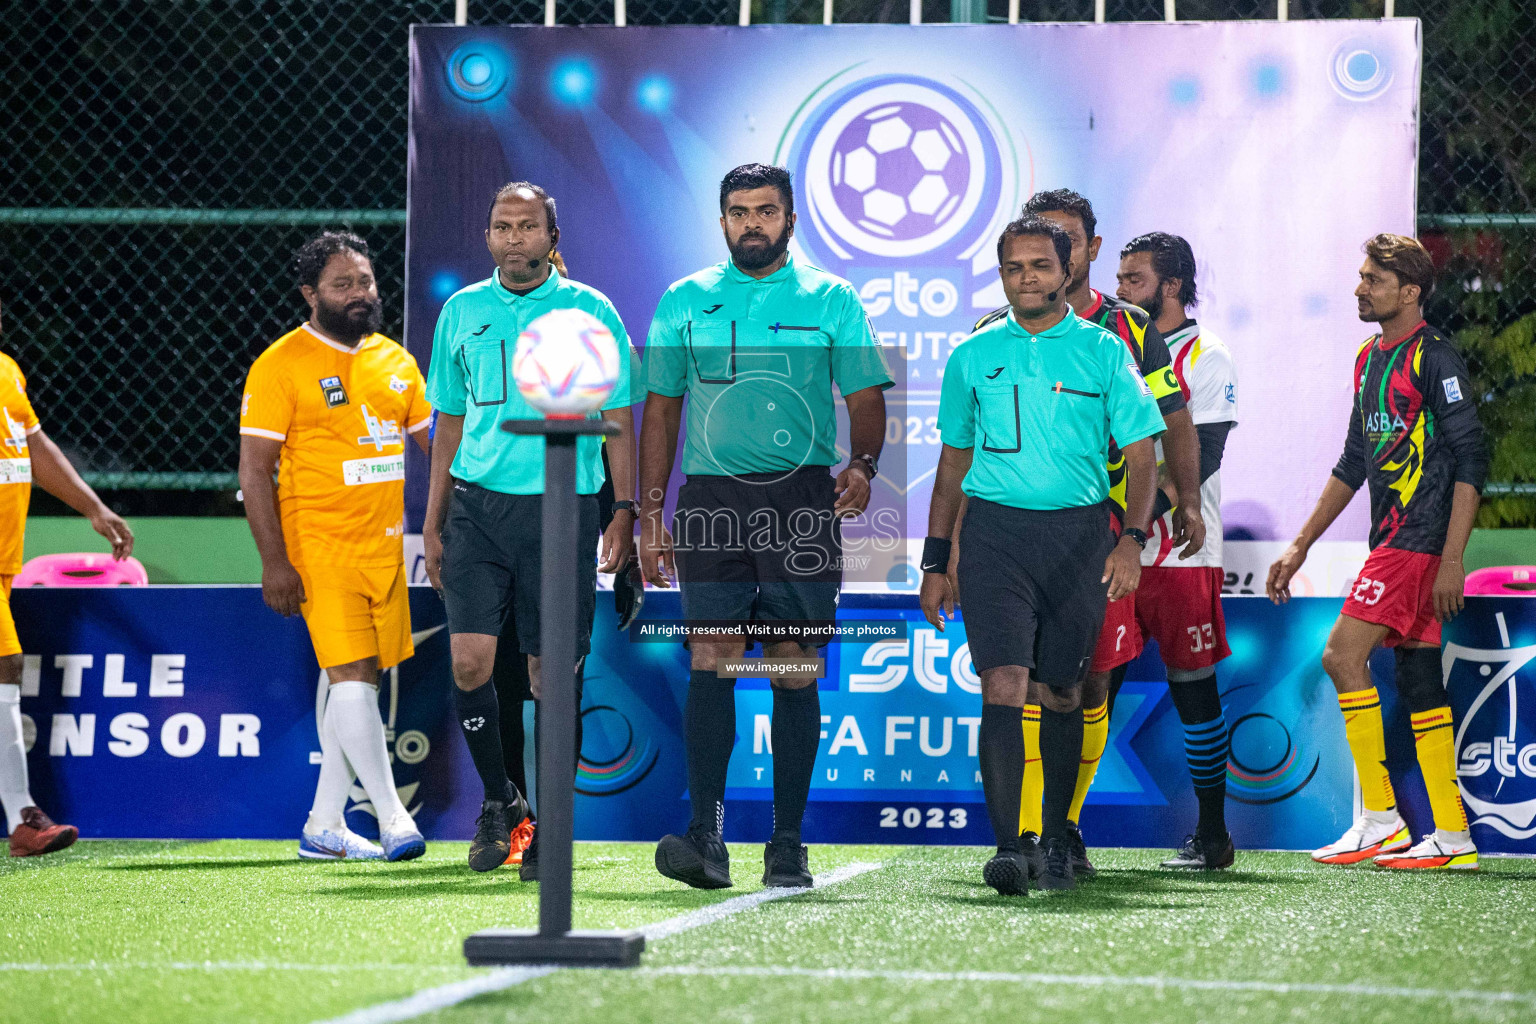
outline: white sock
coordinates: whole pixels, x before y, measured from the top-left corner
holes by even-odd
[[[5,816],[13,833],[22,822],[22,810],[35,805],[26,778],[26,747],[22,739],[22,687],[4,682],[0,687],[0,803],[5,804]]]
[[[319,725],[322,755],[320,774],[311,811],[304,830],[314,835],[326,830],[339,831],[345,826],[344,811],[348,793],[354,778],[354,773],[335,734],[329,710],[329,693],[326,712]]]
[[[1457,831],[1451,831],[1437,828],[1436,833],[1437,837],[1442,843],[1452,846],[1458,846],[1470,843],[1471,839],[1469,830]]]
[[[21,823],[21,810],[36,804],[30,793],[20,709],[20,685],[0,684],[0,798],[9,826],[9,832],[13,832]]]
[[[1399,819],[1399,810],[1395,807],[1385,811],[1377,811],[1366,809],[1364,813],[1371,820],[1380,824],[1391,824]]]
[[[326,717],[376,810],[381,829],[409,822],[409,816],[398,796],[384,738],[383,724],[379,715],[377,687],[360,681],[348,681],[331,685]]]

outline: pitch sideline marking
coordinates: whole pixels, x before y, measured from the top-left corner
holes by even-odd
[[[80,972],[103,971],[203,971],[207,972],[230,971],[286,971],[332,973],[365,971],[417,971],[426,970],[453,971],[467,969],[456,965],[391,964],[371,963],[323,964],[247,961],[133,962],[88,961],[72,963],[28,963],[22,962],[0,963],[0,972]]]
[[[638,968],[632,974],[653,976],[758,977],[798,977],[827,980],[873,980],[926,983],[987,983],[1138,987],[1177,989],[1372,996],[1388,998],[1465,1000],[1492,1003],[1536,1004],[1536,993],[1469,990],[1449,990],[1368,985],[1177,978],[1158,976],[1068,975],[1032,973],[908,971],[858,969],[733,966],[704,967],[681,965],[655,968]],[[469,969],[455,965],[390,964],[321,964],[208,961],[156,963],[0,963],[0,971],[53,972],[112,970],[357,972],[362,971],[456,971]],[[703,918],[703,910],[643,929],[649,938],[654,928],[658,939],[688,929],[677,925],[692,915],[702,918],[686,927],[696,927],[729,914]],[[556,970],[541,967],[494,970],[495,975],[520,971],[536,972],[513,981],[512,985]],[[487,980],[478,977],[459,984],[473,987]],[[482,992],[478,987],[466,999]],[[496,991],[505,986],[497,986],[483,991]]]
[[[1449,990],[1369,985],[1255,981],[1144,976],[981,972],[949,972],[863,969],[730,966],[706,967],[682,965],[656,968],[638,968],[632,973],[650,976],[699,976],[790,977],[841,981],[876,980],[899,982],[954,982],[1137,987],[1177,990],[1251,991],[1281,994],[1304,993],[1419,999],[1469,1000],[1482,1002],[1536,1004],[1536,993],[1497,991]]]
[[[406,998],[361,1009],[317,1024],[392,1024],[451,1007],[478,996],[504,990],[562,969],[555,966],[522,966],[494,969],[484,976],[422,990]],[[760,890],[640,928],[647,941],[656,941],[721,920],[768,902],[816,891],[812,888],[779,888]],[[836,869],[816,878],[817,888],[832,886],[884,866],[880,863],[856,862]]]

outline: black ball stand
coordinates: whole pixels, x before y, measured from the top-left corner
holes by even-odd
[[[577,593],[574,573],[555,571],[555,567],[571,565],[578,554],[578,513],[575,487],[577,438],[582,435],[615,436],[619,428],[600,419],[551,418],[536,420],[506,420],[500,427],[510,433],[545,437],[545,488],[542,507],[541,659],[542,677],[541,713],[545,721],[538,756],[538,804],[540,912],[538,930],[489,929],[472,934],[464,941],[464,957],[474,966],[544,964],[584,967],[637,967],[645,944],[642,932],[572,931],[572,859],[575,765],[574,735]]]

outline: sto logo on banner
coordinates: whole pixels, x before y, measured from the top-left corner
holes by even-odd
[[[1457,775],[1469,822],[1490,827],[1508,838],[1524,840],[1536,836],[1536,723],[1536,708],[1530,698],[1536,679],[1531,663],[1536,660],[1536,644],[1509,648],[1503,612],[1497,614],[1504,646],[1485,650],[1450,642],[1443,647],[1442,661],[1445,685],[1451,696],[1456,718]]]

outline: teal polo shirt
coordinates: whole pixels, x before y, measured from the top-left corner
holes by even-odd
[[[1105,500],[1110,490],[1105,456],[1112,435],[1121,447],[1161,432],[1165,428],[1158,405],[1123,341],[1107,331],[1069,311],[1060,323],[1037,335],[1024,330],[1011,314],[970,336],[952,352],[943,371],[938,426],[944,445],[973,449],[972,465],[961,486],[967,495],[1019,508],[1045,510],[1089,506]]]
[[[427,383],[427,398],[438,412],[464,417],[463,438],[450,470],[455,478],[510,495],[544,493],[544,440],[536,435],[512,435],[499,429],[506,419],[540,419],[544,416],[521,397],[511,371],[518,336],[533,320],[556,309],[573,308],[590,313],[610,329],[620,350],[620,377],[603,410],[631,406],[632,350],[627,333],[612,303],[598,290],[562,277],[552,269],[546,282],[522,296],[505,289],[495,271],[489,278],[458,291],[446,301],[437,321]],[[602,484],[601,437],[588,435],[577,438],[577,493],[594,495]]]
[[[727,261],[676,282],[663,295],[651,325],[644,354],[646,387],[657,395],[690,397],[682,468],[686,474],[719,475],[783,472],[803,466],[830,466],[838,462],[832,384],[845,395],[871,387],[889,388],[893,383],[883,353],[855,290],[847,281],[790,257],[783,268],[758,281]]]

